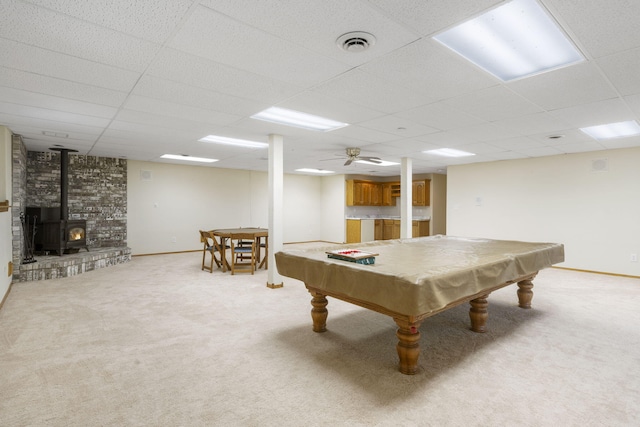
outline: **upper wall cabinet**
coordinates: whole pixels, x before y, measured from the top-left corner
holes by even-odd
[[[396,182],[386,182],[382,183],[378,182],[359,180],[347,180],[346,203],[347,206],[396,206],[396,198],[400,196],[400,183]],[[430,206],[430,180],[419,180],[412,183],[412,206]]]
[[[380,206],[385,205],[383,199],[383,189],[382,184],[369,181],[353,180],[347,180],[346,183],[347,187],[346,192],[346,206]]]
[[[413,181],[412,188],[412,206],[430,206],[430,180],[420,180],[418,181]]]

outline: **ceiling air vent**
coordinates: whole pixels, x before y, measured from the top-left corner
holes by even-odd
[[[375,44],[376,39],[373,35],[365,32],[351,32],[343,35],[339,37],[336,41],[337,45],[342,49],[347,52],[354,53],[358,53],[366,50]]]

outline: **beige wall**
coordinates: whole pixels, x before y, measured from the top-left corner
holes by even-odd
[[[206,229],[248,226],[268,227],[268,173],[241,170],[144,162],[129,160],[128,167],[127,243],[133,254],[159,253],[200,249],[198,229]],[[298,175],[284,175],[283,188],[284,242],[323,240],[323,191],[333,191],[324,185],[321,177]],[[142,179],[141,171],[149,172],[150,179]],[[337,213],[343,221],[344,214]]]
[[[560,266],[595,271],[640,276],[640,262],[630,262],[630,254],[640,254],[640,148],[631,148],[517,160],[456,166],[448,168],[447,235],[535,241],[559,242],[565,245],[565,262]],[[606,160],[607,170],[594,171],[593,163]]]
[[[12,235],[11,210],[4,212],[0,212],[0,301],[2,301],[6,294],[10,285],[12,277],[9,274],[9,264],[12,260]],[[12,159],[11,155],[12,135],[11,131],[4,126],[0,126],[0,201],[11,200],[12,176]]]

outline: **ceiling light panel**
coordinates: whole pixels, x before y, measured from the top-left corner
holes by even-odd
[[[335,173],[334,171],[318,169],[308,168],[299,168],[301,169],[297,169],[294,171],[306,173],[327,174],[330,174]]]
[[[433,38],[478,66],[502,80],[507,81],[530,76],[584,61],[583,56],[549,15],[536,0],[514,0],[448,30]]]
[[[244,147],[251,148],[267,148],[269,143],[239,139],[220,136],[213,135],[209,135],[198,140],[199,142],[214,143],[228,145]]]
[[[186,161],[196,162],[211,163],[219,161],[217,160],[219,159],[215,159],[196,157],[185,155],[181,155],[165,154],[161,156],[161,158],[166,159]]]
[[[626,122],[621,122],[582,128],[580,130],[593,138],[598,140],[607,139],[627,137],[640,134],[640,127],[636,121],[624,121]]]
[[[300,128],[318,131],[330,131],[347,126],[349,124],[301,112],[277,107],[271,107],[250,117],[251,118]]]
[[[431,154],[440,156],[451,157],[459,157],[474,156],[474,153],[466,152],[465,151],[448,148],[443,148],[439,149],[424,151],[422,152],[426,154]]]

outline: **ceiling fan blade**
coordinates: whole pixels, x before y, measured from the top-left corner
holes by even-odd
[[[348,159],[344,164],[344,166],[348,166],[352,163],[353,159]]]

